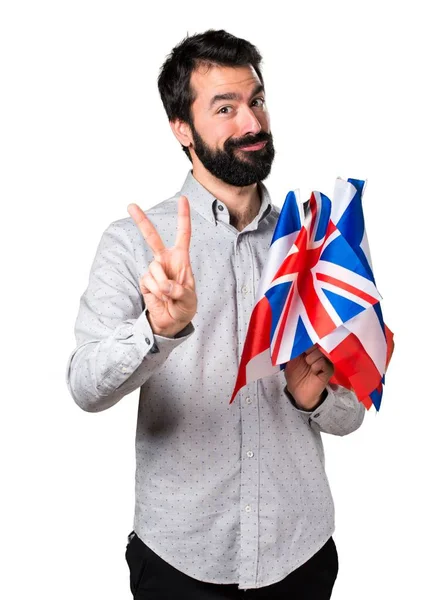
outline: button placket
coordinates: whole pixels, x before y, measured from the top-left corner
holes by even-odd
[[[229,213],[225,206],[219,202],[216,205],[216,221],[221,221],[227,224],[229,224],[230,220]]]
[[[252,392],[257,393],[257,383],[251,382],[252,388],[240,404],[242,440],[241,485],[240,505],[241,509],[241,538],[239,577],[240,582],[247,587],[256,585],[257,568],[258,564],[258,536],[259,526],[258,522],[259,468],[258,454],[259,434],[259,426],[258,403],[253,402]],[[240,340],[245,340],[252,309],[252,297],[250,292],[253,288],[253,270],[252,257],[247,236],[239,236],[237,243],[237,276],[238,286],[239,336]],[[244,394],[249,389],[245,388]]]

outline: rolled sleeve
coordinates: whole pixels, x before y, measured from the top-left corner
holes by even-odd
[[[87,288],[81,298],[75,329],[77,348],[71,353],[66,370],[66,382],[72,397],[81,408],[90,412],[101,411],[113,405],[126,395],[143,385],[152,374],[157,372],[178,345],[185,342],[195,330],[191,323],[172,339],[155,335],[147,318],[144,302],[139,287],[133,247],[125,229],[117,222],[111,224],[102,236],[91,270]]]
[[[354,392],[343,387],[332,384],[326,385],[327,395],[320,405],[313,410],[305,410],[297,407],[293,400],[294,409],[306,416],[310,425],[319,431],[333,435],[344,436],[358,429],[362,423],[366,412],[365,406],[358,400]],[[289,393],[287,388],[286,393],[288,397]]]

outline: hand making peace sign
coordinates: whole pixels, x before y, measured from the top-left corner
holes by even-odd
[[[197,307],[197,299],[195,291],[195,282],[190,263],[189,252],[191,233],[190,207],[188,199],[182,195],[178,201],[178,219],[176,243],[171,249],[165,247],[156,229],[139,206],[133,203],[129,204],[127,210],[154,254],[154,260],[149,264],[147,272],[139,278],[139,284],[149,315],[149,321],[154,333],[167,337],[172,337],[186,326],[192,319],[196,313]]]

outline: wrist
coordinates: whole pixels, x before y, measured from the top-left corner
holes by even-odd
[[[325,400],[328,395],[328,391],[326,387],[315,401],[307,405],[301,405],[290,392],[286,384],[284,391],[292,405],[299,410],[305,411],[307,412],[311,412],[315,410],[320,407],[320,406]]]
[[[149,312],[146,308],[145,312],[147,319],[154,334],[162,337],[169,338],[173,339],[189,325],[187,324],[183,325],[178,329],[177,327],[173,329],[162,329],[155,326],[152,322],[149,317]]]

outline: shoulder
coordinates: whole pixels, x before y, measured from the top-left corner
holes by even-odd
[[[178,200],[180,196],[180,192],[173,196],[154,205],[147,209],[144,209],[142,204],[138,202],[137,203],[142,209],[145,214],[154,225],[158,225],[162,228],[166,227],[172,224],[176,228],[177,210]],[[111,222],[107,228],[114,231],[131,232],[138,230],[137,226],[131,216],[128,216]]]
[[[152,206],[148,209],[144,209],[141,203],[137,203],[142,209],[148,218],[154,221],[161,221],[163,217],[169,217],[172,215],[177,215],[177,206],[180,193],[177,194]],[[110,225],[119,228],[124,228],[129,225],[136,227],[131,215],[112,222]]]
[[[142,203],[137,202],[156,229],[166,245],[170,244],[176,235],[177,221],[177,203],[181,193],[178,193],[154,205],[148,209],[144,209]],[[121,218],[111,222],[105,230],[102,237],[104,242],[131,247],[135,248],[140,245],[145,246],[142,235],[132,217],[128,215],[127,217]]]

